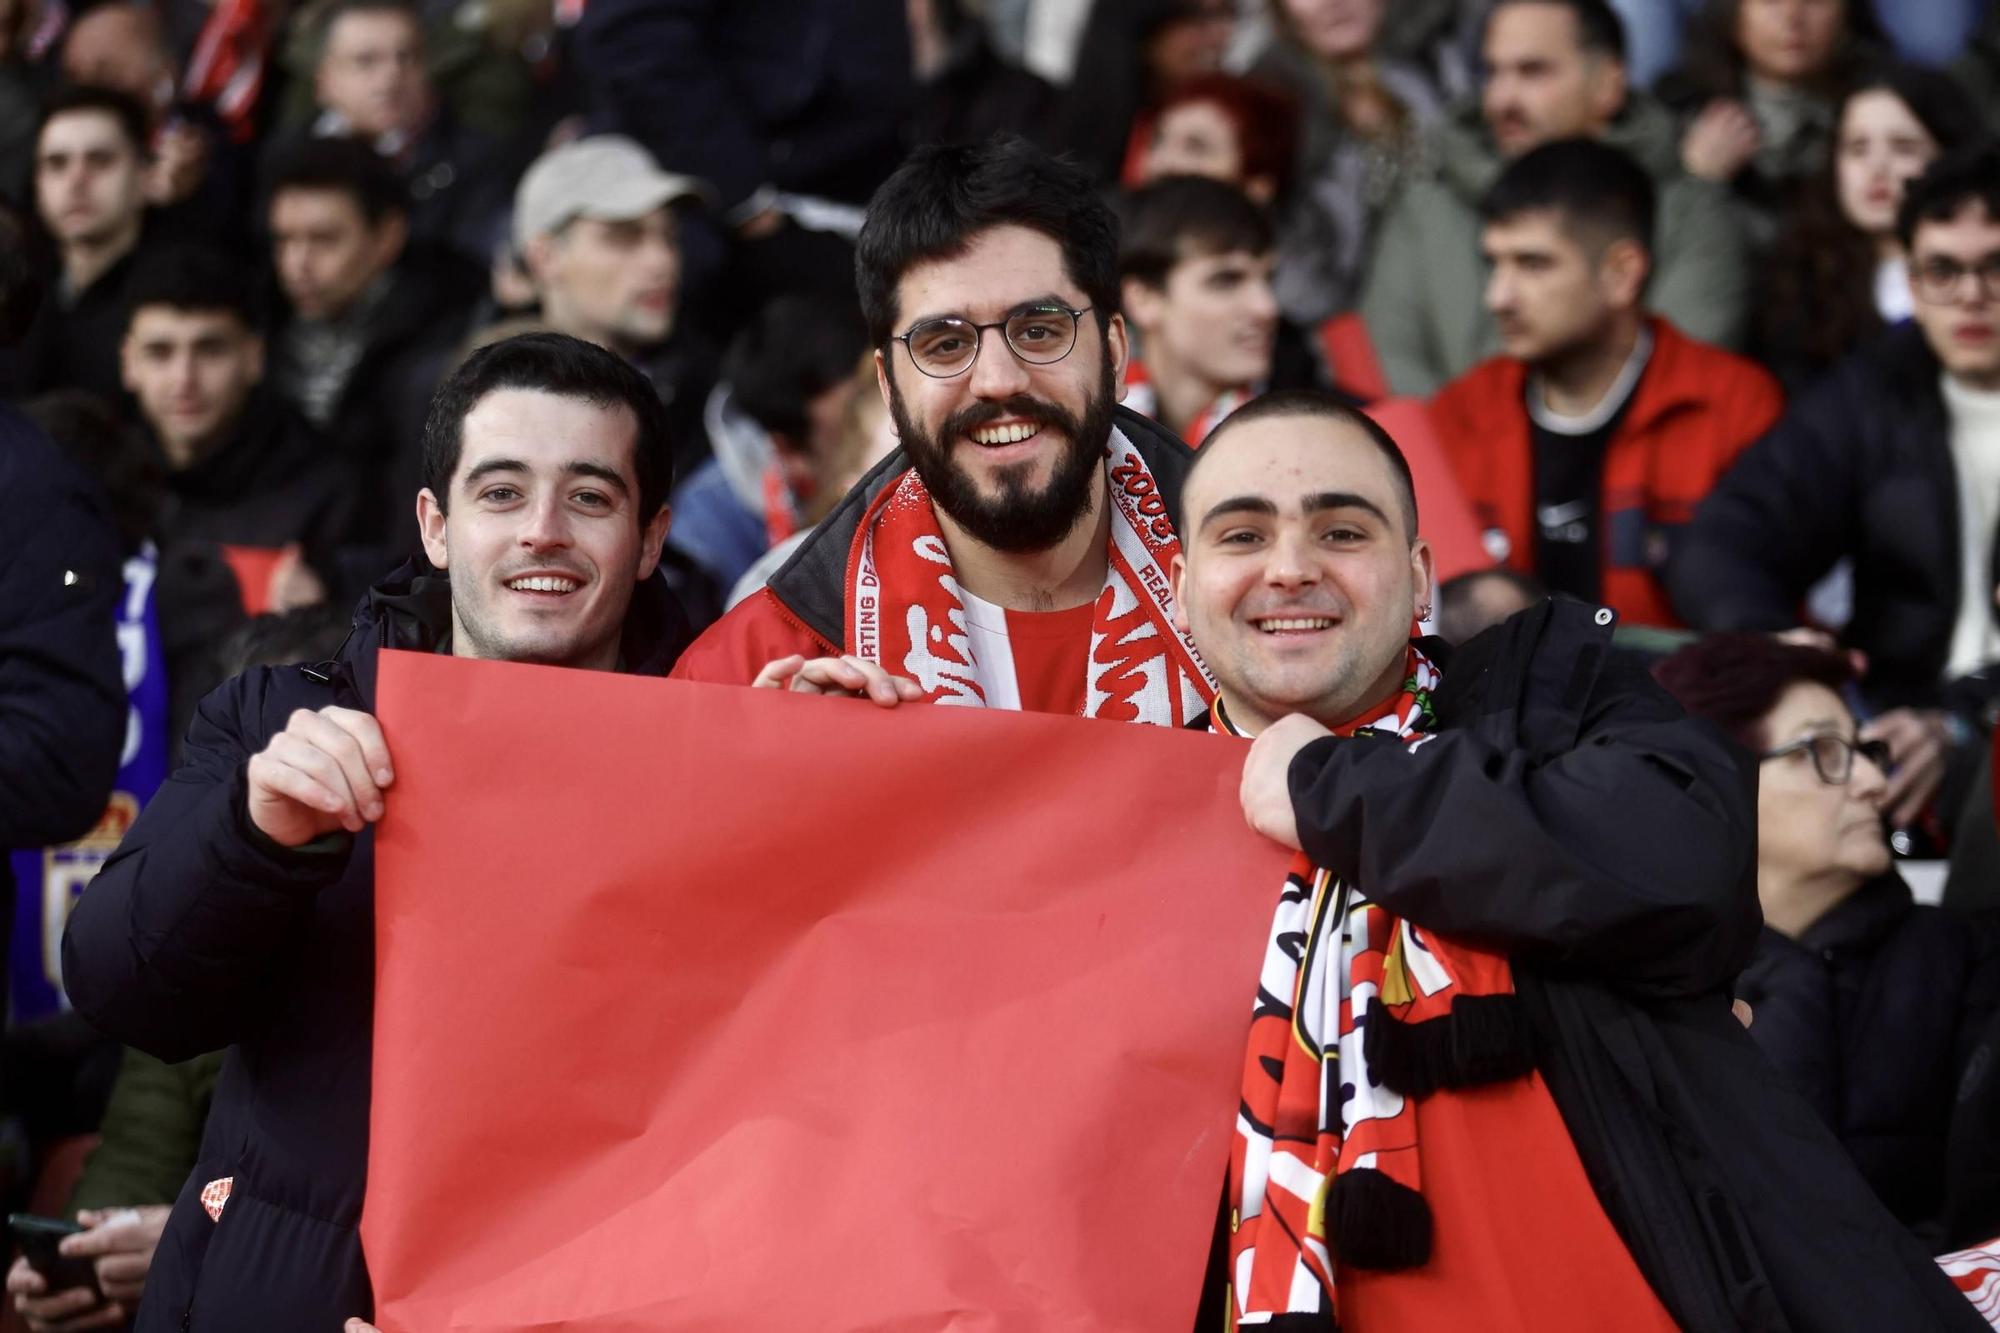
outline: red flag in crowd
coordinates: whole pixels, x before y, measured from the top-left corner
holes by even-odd
[[[1162,1329],[1191,1323],[1217,1212],[1264,932],[1286,856],[1244,827],[1237,799],[1241,744],[1209,735],[1045,716],[860,702],[402,653],[383,653],[379,713],[397,764],[397,797],[378,834],[376,1066],[364,1239],[384,1330],[860,1329]]]

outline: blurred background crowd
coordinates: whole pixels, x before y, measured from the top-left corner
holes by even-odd
[[[892,443],[853,286],[852,247],[869,195],[915,144],[1016,133],[1087,166],[1121,213],[1123,305],[1136,348],[1125,401],[1195,444],[1231,410],[1268,389],[1319,385],[1370,406],[1410,453],[1444,581],[1435,629],[1458,640],[1550,592],[1608,604],[1668,689],[1760,755],[1765,946],[1742,987],[1766,1051],[1812,1098],[1899,1216],[1942,1249],[2000,1232],[2000,1090],[1991,1071],[2000,982],[1993,731],[2000,675],[2000,149],[2000,6],[1981,0],[562,0],[558,0],[0,0],[0,400],[0,481],[24,432],[50,440],[101,489],[124,553],[125,763],[111,805],[83,839],[0,809],[16,887],[0,1092],[0,1180],[16,1205],[146,1228],[186,1175],[215,1063],[166,1066],[106,1044],[65,1012],[56,953],[66,908],[166,771],[197,698],[246,664],[324,658],[340,644],[354,599],[414,548],[420,426],[434,386],[474,348],[524,329],[557,329],[617,351],[649,376],[674,420],[677,482],[665,570],[696,629],[754,590]],[[0,703],[6,703],[11,595],[0,567]],[[32,520],[0,503],[0,564]]]

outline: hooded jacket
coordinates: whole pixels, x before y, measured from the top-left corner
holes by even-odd
[[[1412,749],[1392,740],[1315,740],[1295,756],[1288,777],[1301,843],[1315,863],[1357,884],[1392,913],[1510,955],[1535,1039],[1538,1064],[1604,1209],[1675,1322],[1692,1333],[1851,1333],[1986,1328],[1985,1322],[1880,1202],[1813,1109],[1785,1084],[1729,1010],[1729,983],[1750,958],[1760,917],[1755,890],[1755,765],[1708,723],[1688,720],[1637,660],[1611,650],[1613,614],[1573,601],[1546,601],[1442,656],[1434,739]]]
[[[1395,394],[1424,396],[1501,350],[1496,326],[1484,306],[1485,279],[1478,203],[1506,166],[1487,132],[1477,98],[1462,105],[1434,131],[1435,174],[1410,180],[1382,221],[1360,308],[1384,372]],[[1634,93],[1603,133],[1604,142],[1630,153],[1653,179],[1657,191],[1648,307],[1697,340],[1731,348],[1740,345],[1747,323],[1750,275],[1747,242],[1726,188],[1688,175],[1679,166],[1679,134],[1670,115],[1657,104]]]
[[[841,654],[846,641],[847,563],[863,516],[877,495],[911,466],[900,446],[868,472],[810,534],[764,588],[740,601],[698,638],[674,669],[673,678],[747,686],[766,663],[794,654],[815,657]],[[1139,452],[1158,483],[1169,514],[1179,515],[1181,485],[1193,456],[1188,446],[1164,427],[1122,406],[1114,409],[1113,424]]]
[[[71,914],[63,944],[64,978],[77,1011],[106,1034],[169,1062],[228,1047],[197,1164],[179,1195],[149,1272],[138,1330],[339,1331],[345,1316],[369,1313],[373,1302],[357,1233],[365,1184],[371,1073],[374,924],[372,829],[287,850],[264,837],[247,820],[245,766],[297,709],[373,708],[378,648],[437,651],[450,631],[450,595],[446,578],[420,561],[407,564],[370,592],[357,610],[351,635],[335,659],[310,666],[260,667],[235,677],[202,701],[181,762]],[[633,674],[663,675],[686,636],[677,607],[658,576],[639,586],[627,619],[623,658]],[[216,1220],[202,1204],[203,1186],[226,1177],[233,1184]]]

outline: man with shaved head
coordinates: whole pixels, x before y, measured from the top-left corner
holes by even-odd
[[[1429,611],[1433,570],[1406,461],[1392,439],[1368,417],[1322,394],[1267,394],[1211,433],[1184,482],[1174,583],[1179,619],[1218,682],[1208,727],[1250,738],[1241,796],[1251,826],[1299,853],[1281,887],[1260,976],[1244,979],[1252,1026],[1222,1223],[1199,1327],[1314,1317],[1350,1330],[1464,1327],[1739,1328],[1788,1317],[1795,1328],[1972,1327],[1971,1310],[1883,1209],[1805,1104],[1778,1086],[1731,1012],[1729,987],[1755,940],[1754,774],[1716,734],[1689,719],[1609,642],[1615,613],[1577,601],[1543,601],[1457,651],[1416,633]]]

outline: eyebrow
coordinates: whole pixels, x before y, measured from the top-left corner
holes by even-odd
[[[1322,492],[1306,496],[1302,503],[1302,511],[1307,514],[1347,508],[1357,508],[1372,515],[1387,525],[1390,521],[1388,516],[1376,503],[1364,496],[1348,492]],[[1200,523],[1204,527],[1219,518],[1240,514],[1252,514],[1274,518],[1279,512],[1278,506],[1268,498],[1252,495],[1241,495],[1222,500],[1207,511]]]
[[[1017,302],[1007,309],[1002,316],[1003,320],[1032,310],[1052,307],[1071,308],[1069,300],[1052,292]],[[940,319],[963,319],[971,323],[970,316],[957,312],[925,314],[911,321],[908,327],[913,328],[918,325]]]
[[[602,481],[619,492],[621,496],[629,496],[630,488],[623,476],[615,470],[598,463],[586,461],[573,461],[564,466],[563,475],[589,477]],[[524,461],[510,458],[493,458],[478,463],[467,472],[463,484],[469,486],[489,475],[506,472],[527,473],[533,471]]]

